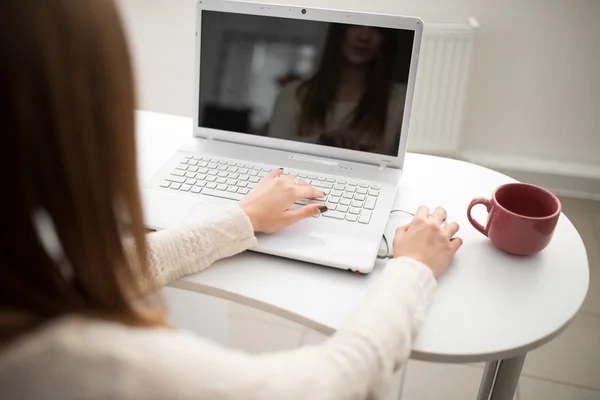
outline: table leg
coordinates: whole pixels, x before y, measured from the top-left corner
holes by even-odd
[[[526,355],[516,357],[497,361],[488,362],[485,368],[477,400],[513,400],[515,394]]]

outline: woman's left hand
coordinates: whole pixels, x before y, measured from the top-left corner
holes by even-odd
[[[310,204],[296,209],[291,209],[295,202],[301,199],[323,198],[324,194],[300,179],[292,176],[282,176],[283,170],[278,169],[272,171],[258,183],[255,187],[245,198],[240,201],[240,207],[248,216],[256,232],[272,233],[308,217],[316,215],[327,210],[323,203]]]

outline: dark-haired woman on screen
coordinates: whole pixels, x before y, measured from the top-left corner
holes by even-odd
[[[276,101],[268,135],[273,137],[390,155],[397,155],[407,85],[394,82],[395,53],[398,46],[395,32],[389,29],[333,24],[330,28],[318,71],[311,79],[289,83],[282,89]]]

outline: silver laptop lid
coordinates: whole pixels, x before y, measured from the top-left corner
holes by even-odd
[[[289,151],[293,154],[305,154],[403,169],[423,23],[419,18],[218,0],[201,0],[197,7],[194,136]]]

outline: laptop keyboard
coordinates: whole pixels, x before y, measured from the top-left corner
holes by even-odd
[[[244,198],[255,185],[272,170],[276,167],[262,165],[217,157],[199,156],[184,156],[173,170],[164,179],[160,185],[161,188],[228,199],[238,201]],[[335,177],[319,175],[311,172],[285,169],[283,174],[295,176],[323,192],[325,197],[317,199],[303,199],[296,203],[302,205],[317,202],[323,202],[329,210],[321,215],[323,217],[357,223],[368,224],[375,209],[380,191],[380,187],[376,184],[362,181],[356,181]]]

